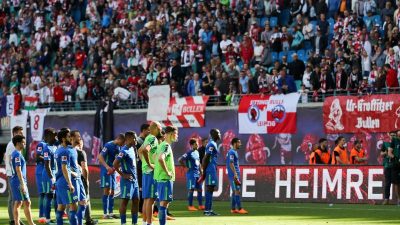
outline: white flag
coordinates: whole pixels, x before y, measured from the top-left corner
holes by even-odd
[[[12,133],[12,129],[16,126],[21,126],[23,129],[23,133],[24,137],[26,137],[27,125],[27,123],[28,111],[24,110],[22,110],[20,115],[14,116],[10,116],[10,123],[11,135]]]
[[[151,86],[148,92],[149,100],[147,115],[147,120],[150,121],[152,120],[157,121],[162,121],[167,120],[167,116],[170,99],[170,86],[168,85],[161,85],[159,86]]]
[[[30,111],[29,113],[30,117],[30,121],[31,135],[33,140],[36,141],[41,141],[43,137],[44,125],[44,120],[46,115],[48,111],[48,109],[37,109],[34,111]]]

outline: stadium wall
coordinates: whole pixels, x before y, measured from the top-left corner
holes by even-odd
[[[339,203],[366,203],[373,204],[383,199],[383,168],[380,166],[242,166],[241,170],[242,186],[242,196],[245,201],[278,202],[316,202]],[[229,182],[226,172],[226,168],[222,166],[218,168],[219,182],[217,186],[217,190],[214,194],[215,198],[219,200],[228,200],[230,195]],[[186,200],[186,186],[185,169],[180,166],[176,166],[176,181],[174,185],[174,199]],[[100,168],[97,166],[90,166],[90,194],[92,198],[99,198],[103,195],[100,186]],[[35,171],[34,166],[28,166],[27,170],[28,174],[28,183],[30,195],[33,197],[37,196],[36,186],[34,176]],[[4,196],[7,194],[5,172],[4,168],[0,168],[0,195]],[[119,185],[117,185],[116,195],[119,195]]]
[[[311,104],[306,106],[300,104],[297,110],[297,132],[291,135],[283,134],[278,135],[274,134],[252,135],[238,134],[238,116],[237,107],[209,107],[206,112],[205,119],[205,126],[200,128],[181,128],[179,131],[179,141],[175,143],[173,148],[176,160],[180,156],[189,148],[188,142],[190,138],[194,137],[201,138],[207,138],[210,128],[220,128],[223,140],[219,145],[220,152],[219,163],[224,165],[225,161],[225,154],[229,150],[230,140],[234,137],[238,137],[242,140],[243,148],[239,151],[240,165],[281,165],[283,164],[304,165],[308,164],[308,157],[313,143],[317,143],[319,138],[323,137],[327,137],[332,148],[338,135],[325,135],[322,122],[322,104]],[[51,113],[46,117],[44,127],[52,127],[56,128],[67,127],[80,130],[84,141],[84,148],[87,153],[89,165],[97,165],[97,155],[100,149],[92,149],[91,142],[93,138],[94,112],[60,112],[58,113]],[[114,113],[114,134],[130,130],[138,131],[141,124],[146,121],[146,110],[116,110]],[[364,133],[357,135],[344,135],[349,141],[353,140],[357,137],[363,139],[363,146],[368,153],[369,159],[368,165],[381,165],[379,154],[377,147],[381,142],[381,133],[371,134]],[[31,148],[30,152],[33,152],[34,144],[31,144]],[[352,147],[350,141],[348,148]],[[281,153],[285,153],[282,159]],[[31,159],[30,163],[35,163]]]

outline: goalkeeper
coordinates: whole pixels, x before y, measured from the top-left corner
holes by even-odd
[[[232,147],[228,152],[226,156],[226,166],[228,173],[228,175],[232,192],[231,209],[231,213],[240,214],[247,214],[248,212],[242,208],[241,204],[240,195],[241,186],[240,175],[239,161],[238,154],[237,150],[239,150],[241,146],[241,141],[237,138],[233,138],[231,142],[231,147]]]

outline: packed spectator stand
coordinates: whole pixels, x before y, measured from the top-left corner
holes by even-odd
[[[261,93],[268,94],[302,92],[301,102],[314,102],[323,101],[324,97],[338,94],[353,95],[399,92],[400,68],[399,28],[400,24],[400,4],[393,0],[237,0],[202,1],[184,0],[179,1],[141,0],[14,0],[8,1],[2,0],[0,10],[0,97],[4,99],[8,95],[14,95],[17,102],[25,103],[26,98],[36,97],[41,107],[51,106],[53,110],[79,110],[94,109],[96,101],[106,98],[116,99],[120,108],[147,108],[147,91],[151,85],[170,85],[172,96],[210,95],[214,105],[230,105],[235,103],[240,95]]]

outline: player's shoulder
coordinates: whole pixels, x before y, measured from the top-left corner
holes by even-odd
[[[42,152],[46,147],[47,146],[45,142],[41,141],[43,142],[38,143],[37,147],[36,145],[36,149],[38,152]]]
[[[156,139],[156,137],[154,135],[150,134],[145,138],[144,142],[147,143],[151,143],[155,141]]]

